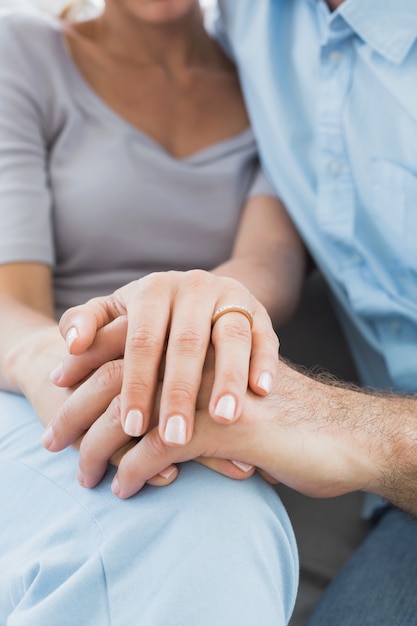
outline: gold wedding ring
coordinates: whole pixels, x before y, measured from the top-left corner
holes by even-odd
[[[224,315],[228,313],[241,313],[246,317],[249,322],[251,329],[253,325],[253,314],[249,309],[244,306],[238,305],[225,305],[216,310],[212,318],[212,323],[211,321],[212,328],[219,319]]]

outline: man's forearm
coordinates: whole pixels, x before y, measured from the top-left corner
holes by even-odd
[[[356,431],[360,438],[367,440],[369,453],[374,461],[374,467],[376,474],[374,481],[370,483],[367,490],[383,497],[396,506],[417,516],[417,397],[370,393],[356,403],[354,415],[357,423]]]
[[[276,468],[265,468],[283,482],[309,495],[321,497],[331,496],[359,489],[380,495],[406,511],[417,515],[417,398],[369,391],[329,380],[312,378],[303,375],[288,366],[282,366],[280,372],[276,392],[266,399],[270,415],[275,411],[271,420],[271,430],[276,430],[269,452],[264,456],[270,459],[274,449],[277,456]]]

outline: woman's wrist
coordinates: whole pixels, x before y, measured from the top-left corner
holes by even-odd
[[[9,390],[27,395],[28,389],[28,384],[34,376],[43,378],[48,375],[50,370],[59,363],[65,353],[65,344],[60,335],[57,324],[51,323],[31,329],[20,337],[4,356],[3,363],[3,371],[5,380],[9,383]]]

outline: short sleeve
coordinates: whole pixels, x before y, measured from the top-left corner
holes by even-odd
[[[277,197],[277,194],[272,185],[267,178],[260,166],[259,165],[255,172],[252,183],[248,191],[247,199],[260,195],[266,195],[270,196]]]
[[[48,183],[47,152],[43,129],[43,117],[36,95],[42,88],[31,74],[29,65],[19,41],[19,33],[15,34],[14,29],[18,30],[18,20],[11,15],[0,17],[0,214],[0,264],[20,261],[52,263],[54,259],[51,208],[51,196]],[[30,46],[30,33],[24,33],[29,46]]]

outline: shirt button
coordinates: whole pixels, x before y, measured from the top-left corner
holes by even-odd
[[[332,50],[329,54],[329,59],[331,63],[336,64],[340,63],[343,59],[343,53],[338,50]]]
[[[328,166],[329,172],[334,176],[336,176],[341,172],[342,168],[342,164],[338,161],[334,160],[335,161],[331,161]]]

